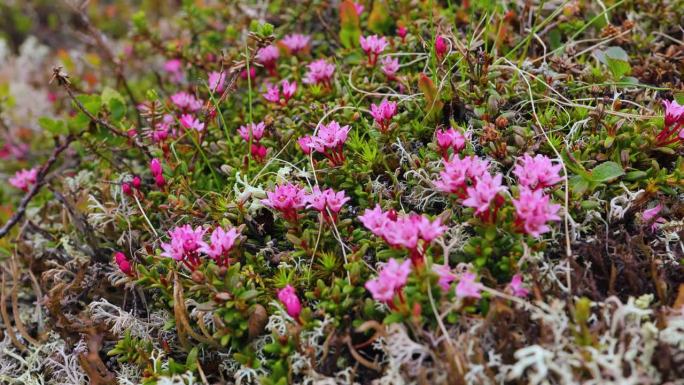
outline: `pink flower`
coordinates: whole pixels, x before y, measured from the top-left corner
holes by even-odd
[[[387,56],[380,60],[382,72],[387,76],[387,78],[391,80],[396,78],[396,74],[399,69],[399,59]]]
[[[407,28],[403,26],[401,26],[397,28],[396,32],[397,34],[402,40],[403,41],[407,35]]]
[[[542,234],[550,230],[546,223],[549,221],[559,221],[560,217],[557,214],[561,205],[549,203],[550,198],[544,194],[542,190],[531,190],[525,186],[521,186],[519,198],[511,200],[515,208],[517,217],[516,221],[525,233],[537,238]]]
[[[418,230],[421,239],[422,239],[426,242],[430,242],[435,239],[441,236],[447,229],[447,227],[441,225],[441,219],[439,218],[433,221],[431,221],[426,217],[422,215],[412,215],[411,217],[413,224]]]
[[[272,192],[270,191],[266,192],[267,198],[261,201],[265,206],[270,207],[281,212],[286,220],[291,221],[296,221],[297,217],[297,211],[305,207],[307,200],[306,193],[304,189],[298,186],[288,182],[289,183],[278,185]]]
[[[659,204],[654,207],[646,210],[642,213],[642,217],[643,221],[647,223],[651,223],[650,227],[651,231],[656,231],[662,224],[666,222],[665,218],[660,217],[659,214],[662,208],[662,204]]]
[[[448,48],[446,43],[446,39],[441,35],[438,35],[435,39],[434,45],[436,56],[437,54],[438,58],[442,59],[446,53]]]
[[[552,186],[564,179],[559,174],[562,164],[553,164],[551,160],[546,156],[538,154],[533,158],[528,154],[524,154],[518,161],[513,171],[521,185],[533,189],[541,189]]]
[[[461,151],[465,147],[466,139],[464,135],[459,131],[452,128],[447,129],[449,130],[436,130],[436,136],[437,144],[444,159],[448,159],[448,149],[452,148],[456,154]]]
[[[382,209],[378,204],[372,209],[366,209],[363,215],[358,217],[362,224],[375,235],[379,237],[384,237],[384,230],[386,223],[390,221],[389,216]]]
[[[258,50],[256,56],[257,61],[263,65],[269,72],[273,77],[275,74],[276,64],[280,54],[278,47],[274,45],[269,45]]]
[[[388,43],[385,37],[380,37],[377,35],[372,35],[367,37],[362,36],[359,38],[361,47],[368,57],[368,61],[369,65],[373,66],[376,64],[379,54],[383,52],[386,47],[387,47]]]
[[[307,155],[311,153],[312,149],[313,137],[308,135],[306,136],[300,137],[297,141],[298,144],[301,150]]]
[[[178,59],[170,59],[165,62],[163,66],[164,71],[172,75],[172,80],[176,83],[182,82],[183,78],[182,65],[182,61]]]
[[[254,80],[256,77],[256,69],[252,66],[251,66],[248,71],[246,68],[241,71],[240,75],[241,79],[246,80],[248,79],[248,72],[249,74],[249,78],[250,80]]]
[[[133,274],[132,264],[122,252],[116,252],[114,255],[115,262],[119,268],[124,274],[129,275],[129,276]]]
[[[371,293],[375,300],[383,302],[390,302],[393,298],[395,293],[403,288],[411,271],[411,261],[407,260],[400,264],[396,260],[392,258],[383,267],[376,279],[367,281],[365,286]]]
[[[471,207],[476,209],[475,214],[481,214],[489,210],[490,204],[495,197],[502,191],[506,190],[506,187],[501,186],[502,179],[502,175],[498,174],[493,177],[488,173],[485,173],[478,178],[476,178],[474,186],[466,188],[467,198],[463,201],[463,205],[467,207]]]
[[[397,106],[396,102],[388,102],[387,100],[383,100],[379,105],[371,104],[371,114],[374,119],[376,123],[379,127],[381,132],[385,133],[389,131],[391,120],[397,111]]]
[[[465,273],[461,278],[455,289],[456,296],[460,298],[466,298],[470,297],[475,298],[481,298],[481,291],[483,287],[481,283],[475,282],[476,276],[474,273]]]
[[[441,191],[459,194],[463,199],[465,196],[465,189],[469,181],[473,181],[486,173],[488,165],[488,161],[479,158],[474,156],[467,156],[463,158],[455,156],[450,160],[444,163],[444,170],[440,172],[440,179],[435,182],[435,186]]]
[[[202,108],[203,102],[192,95],[186,92],[179,92],[171,95],[171,100],[173,104],[183,111],[194,112]]]
[[[228,261],[225,259],[235,244],[240,235],[236,228],[232,228],[226,232],[222,227],[215,228],[210,237],[210,243],[201,242],[201,245],[198,251],[205,254],[216,261],[220,264],[224,264]]]
[[[287,313],[294,319],[298,319],[302,309],[302,306],[294,288],[293,288],[289,283],[286,287],[278,291],[277,295],[279,300],[285,307]]]
[[[679,121],[684,120],[684,106],[678,104],[677,100],[668,101],[663,99],[662,103],[665,108],[665,125],[669,126]]]
[[[353,3],[354,7],[357,14],[359,16],[363,13],[365,6],[361,4],[356,2]]]
[[[259,142],[262,138],[264,134],[265,130],[265,122],[260,122],[256,124],[254,123],[249,123],[240,127],[238,131],[239,134],[245,141],[250,142],[250,133],[253,142]]]
[[[150,169],[151,173],[155,176],[160,175],[162,174],[163,170],[161,163],[158,158],[153,158],[150,163]]]
[[[155,176],[155,184],[160,188],[161,188],[166,184],[164,176],[161,174]]]
[[[307,145],[314,150],[326,156],[332,164],[337,166],[342,164],[344,161],[344,155],[342,151],[343,146],[347,139],[350,128],[348,125],[342,126],[336,121],[332,121],[326,125],[321,124],[317,133],[316,136],[311,137],[311,142]]]
[[[128,196],[132,196],[133,195],[133,191],[130,184],[127,182],[123,182],[121,186],[122,190],[123,193]]]
[[[529,294],[529,290],[523,286],[523,279],[521,274],[515,274],[512,278],[508,288],[513,295],[519,297],[527,297]]]
[[[170,242],[161,244],[163,251],[162,256],[168,257],[178,261],[182,261],[188,267],[193,271],[200,263],[198,252],[204,243],[203,238],[206,231],[203,227],[199,226],[194,229],[189,225],[176,227],[169,231]]]
[[[452,272],[450,267],[446,264],[442,265],[437,264],[433,264],[432,269],[438,276],[438,284],[445,292],[449,290],[451,283],[456,279],[456,275]]]
[[[134,188],[139,189],[140,189],[141,185],[141,180],[139,176],[134,176],[132,180],[132,184]]]
[[[199,132],[203,131],[205,127],[205,124],[201,122],[192,115],[190,114],[182,114],[179,120],[182,126],[187,129],[193,129]]]
[[[28,192],[30,186],[37,182],[38,168],[27,169],[16,172],[14,176],[9,179],[9,183],[13,186],[26,192]]]
[[[294,81],[291,82],[287,80],[282,80],[281,83],[282,90],[285,101],[287,103],[292,96],[296,93],[297,87],[297,83]]]
[[[280,89],[278,85],[267,85],[267,91],[262,95],[266,100],[273,103],[277,103],[283,106],[286,105],[289,100],[295,93],[297,89],[297,83],[293,81],[283,80],[280,84],[282,91],[283,99],[280,98]]]
[[[223,92],[226,75],[225,72],[214,72],[209,73],[208,79],[208,83],[209,87],[212,93],[219,93]]]
[[[263,145],[262,145],[257,142],[258,143],[253,143],[251,149],[250,153],[253,158],[259,163],[263,162],[266,157],[268,153],[268,149]]]
[[[303,81],[307,84],[322,84],[329,88],[331,85],[331,81],[333,74],[335,70],[335,65],[327,62],[325,59],[320,59],[308,64],[308,70]]]
[[[279,85],[267,85],[267,88],[266,92],[261,95],[268,101],[274,103],[280,103],[280,90],[278,86]]]
[[[286,36],[282,39],[282,43],[287,47],[291,54],[295,54],[299,52],[304,50],[308,45],[310,41],[310,37],[306,35],[296,33],[294,34],[290,34]]]
[[[331,220],[335,220],[337,215],[345,203],[351,199],[346,196],[345,191],[336,192],[332,189],[327,189],[322,192],[318,186],[314,186],[311,194],[306,197],[308,203],[307,208],[312,208],[322,213],[325,218]],[[332,218],[330,218],[327,209],[332,213]]]

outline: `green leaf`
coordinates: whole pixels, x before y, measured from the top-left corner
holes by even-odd
[[[589,181],[598,183],[611,181],[625,174],[623,168],[618,164],[612,161],[608,161],[601,164],[592,169],[589,175]]]
[[[595,51],[594,54],[597,59],[608,67],[614,79],[622,79],[623,77],[631,72],[631,67],[629,63],[629,57],[625,50],[620,47],[614,46],[616,47],[610,47],[602,51]]]
[[[384,318],[383,322],[384,324],[388,324],[400,322],[403,318],[401,314],[402,313],[391,313]]]
[[[39,125],[45,130],[49,132],[54,135],[64,135],[68,134],[68,128],[63,120],[54,120],[47,117],[40,117],[38,120]]]

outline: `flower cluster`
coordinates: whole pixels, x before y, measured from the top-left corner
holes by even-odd
[[[262,95],[267,101],[285,106],[290,99],[296,93],[297,87],[297,83],[294,81],[282,80],[279,87],[277,84],[271,85],[267,85],[266,92]],[[282,90],[282,98],[281,95],[281,88]]]
[[[378,59],[379,54],[382,53],[389,43],[387,41],[385,37],[380,37],[377,35],[372,35],[367,37],[362,36],[359,38],[361,47],[367,56],[369,66],[374,66]]]
[[[546,156],[539,154],[532,158],[529,154],[524,154],[522,158],[519,158],[517,163],[513,170],[513,174],[518,178],[520,185],[532,189],[542,189],[550,187],[563,180],[559,173],[562,167],[562,164],[555,164]]]
[[[203,104],[202,100],[198,99],[193,95],[189,93],[181,91],[171,95],[171,102],[179,109],[184,112],[195,112],[201,109]]]
[[[442,155],[443,159],[448,160],[449,158],[449,149],[453,149],[454,153],[458,153],[465,148],[466,140],[465,136],[459,131],[452,128],[447,129],[437,130],[435,134],[438,147]]]
[[[371,114],[379,128],[382,133],[387,133],[390,129],[390,124],[392,119],[397,111],[397,102],[388,102],[387,100],[383,100],[379,105],[371,104]]]
[[[562,166],[554,163],[549,158],[543,155],[532,157],[525,153],[518,161],[513,171],[519,181],[519,198],[512,201],[516,211],[516,225],[524,233],[537,237],[550,230],[546,222],[560,220],[558,213],[560,205],[550,203],[550,197],[544,194],[543,189],[554,185],[563,180],[559,173]]]
[[[257,61],[264,66],[271,76],[276,76],[276,67],[277,61],[280,55],[280,52],[277,46],[273,45],[269,45],[258,50],[256,56]]]
[[[203,238],[208,230],[200,225],[194,229],[189,225],[172,228],[168,233],[170,241],[161,245],[163,251],[162,256],[171,258],[182,263],[191,270],[194,271],[201,263],[200,255],[203,254],[216,261],[217,264],[223,266],[229,263],[228,255],[233,248],[240,235],[238,229],[232,228],[227,231],[220,227],[215,228],[210,237],[210,243],[206,243]]]
[[[383,267],[380,271],[377,278],[370,280],[365,283],[365,287],[370,291],[374,299],[378,301],[384,302],[393,307],[392,301],[395,294],[399,294],[403,301],[403,296],[400,290],[405,286],[408,277],[411,271],[411,261],[407,260],[400,264],[396,260],[392,258]]]
[[[350,128],[348,125],[342,126],[336,121],[332,121],[326,125],[321,124],[317,133],[313,136],[305,136],[298,139],[298,145],[304,153],[308,155],[313,151],[323,154],[333,165],[338,166],[344,163],[345,158],[342,150],[343,146],[347,139]]]
[[[336,192],[332,189],[321,190],[318,186],[314,186],[310,195],[308,195],[306,199],[307,203],[307,208],[312,208],[320,212],[327,221],[335,221],[344,204],[351,199],[346,196],[345,191]]]
[[[132,276],[133,274],[133,270],[131,262],[128,259],[124,253],[120,252],[116,252],[114,255],[114,260],[117,265],[122,272],[127,275]]]
[[[295,54],[304,51],[308,46],[310,41],[310,37],[302,34],[294,33],[295,34],[290,34],[284,37],[281,41],[283,45],[285,45],[291,54]]]
[[[384,212],[378,204],[374,209],[366,209],[363,215],[359,216],[359,219],[365,227],[375,235],[381,238],[392,247],[403,248],[407,249],[413,263],[417,266],[423,263],[424,252],[432,241],[440,236],[446,231],[446,227],[442,226],[440,218],[433,221],[424,216],[413,213],[408,215],[399,215],[393,210]]]
[[[155,158],[151,160],[150,165],[150,170],[155,180],[156,185],[160,188],[162,188],[166,183],[165,179],[163,175],[163,169],[160,161],[156,158]]]
[[[327,62],[325,59],[321,59],[314,61],[307,66],[308,70],[303,81],[304,83],[309,84],[321,84],[328,88],[332,87],[332,77],[334,73],[335,69],[335,65]]]
[[[388,80],[396,80],[396,75],[400,67],[398,58],[387,56],[380,60],[381,65],[381,69],[384,74]]]
[[[267,148],[260,142],[264,135],[266,126],[264,122],[260,122],[258,123],[249,123],[240,127],[238,130],[239,135],[249,144],[251,141],[250,155],[259,162],[263,162],[268,152]]]
[[[26,192],[28,192],[30,186],[37,182],[38,168],[27,169],[16,172],[14,176],[9,179],[9,183],[13,186]]]
[[[298,217],[298,210],[304,208],[307,203],[306,191],[302,188],[292,183],[285,183],[275,187],[274,191],[267,192],[267,198],[262,200],[263,204],[281,212],[286,220],[294,222]]]

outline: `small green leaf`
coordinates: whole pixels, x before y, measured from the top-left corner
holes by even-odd
[[[598,182],[598,183],[611,181],[625,174],[623,168],[618,164],[612,161],[608,161],[601,164],[592,169],[589,175],[589,180],[592,182]]]

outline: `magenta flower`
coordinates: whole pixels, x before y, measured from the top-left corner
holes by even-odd
[[[187,112],[193,112],[197,111],[202,108],[203,102],[192,95],[186,92],[179,92],[171,95],[171,100],[173,104],[181,110]]]
[[[379,205],[377,205],[372,209],[366,209],[363,215],[359,216],[358,218],[363,225],[375,235],[379,237],[384,237],[384,230],[385,226],[390,220],[389,215],[383,211]]]
[[[396,79],[396,74],[399,69],[399,59],[387,56],[380,60],[381,66],[382,71],[389,80],[393,80]]]
[[[296,93],[297,87],[297,83],[294,81],[291,82],[287,80],[282,80],[281,83],[282,91],[285,102],[286,103]]]
[[[240,74],[241,79],[246,80],[249,78],[250,80],[254,80],[256,77],[256,70],[253,66],[249,68],[249,72],[246,68],[241,71]]]
[[[298,144],[303,153],[307,155],[311,153],[312,149],[313,137],[308,135],[306,136],[300,137],[297,141]]]
[[[332,87],[331,86],[331,82],[333,74],[335,70],[335,65],[327,62],[325,59],[320,59],[308,64],[308,71],[305,76],[303,82],[307,84],[321,84],[328,88]]]
[[[386,47],[387,47],[388,43],[385,37],[380,37],[377,35],[373,35],[366,37],[362,36],[359,38],[361,47],[366,54],[368,58],[368,64],[373,67],[376,64],[379,54],[383,52]]]
[[[552,186],[564,179],[559,174],[562,164],[555,164],[546,156],[538,154],[533,158],[528,154],[524,154],[523,157],[519,158],[517,163],[513,170],[513,174],[515,174],[520,184],[531,189],[541,189]]]
[[[205,129],[205,124],[201,122],[191,114],[182,114],[179,120],[182,126],[187,129],[192,129],[201,132]]]
[[[399,36],[404,42],[404,40],[407,35],[407,28],[403,26],[399,26],[396,31],[398,37]]]
[[[662,205],[660,203],[654,207],[650,209],[645,210],[642,214],[642,218],[644,222],[651,224],[650,229],[654,232],[664,223],[667,221],[659,215],[662,209]]]
[[[277,295],[279,300],[285,307],[286,311],[290,316],[296,320],[298,319],[302,309],[302,306],[294,288],[288,284],[284,289],[279,290]]]
[[[305,147],[307,144],[311,149],[324,155],[333,165],[338,166],[343,164],[345,158],[342,151],[344,143],[346,142],[350,128],[348,125],[342,126],[336,121],[332,121],[326,125],[320,125],[317,134],[311,138],[310,143],[305,143]]]
[[[208,86],[212,93],[219,93],[223,92],[226,75],[225,72],[214,72],[209,73],[208,80]]]
[[[150,163],[150,169],[151,173],[155,176],[160,175],[162,174],[163,170],[161,163],[158,158],[153,158]]]
[[[371,293],[375,300],[388,303],[393,299],[395,293],[402,289],[406,284],[408,276],[411,271],[411,261],[407,260],[400,264],[396,260],[392,258],[383,267],[376,279],[367,281],[365,286]]]
[[[378,204],[374,209],[366,209],[363,215],[358,217],[362,224],[375,235],[381,238],[392,247],[405,248],[409,250],[412,261],[417,265],[421,264],[423,259],[423,253],[431,241],[440,236],[446,231],[446,227],[441,225],[440,219],[433,221],[422,215],[414,214],[399,216],[392,212],[383,212]]]
[[[257,162],[262,163],[265,159],[268,153],[268,149],[263,145],[262,145],[257,142],[252,144],[250,152],[251,155]]]
[[[476,209],[475,214],[482,214],[488,211],[492,200],[502,191],[506,190],[506,187],[501,186],[502,179],[502,175],[498,174],[493,177],[488,173],[484,173],[478,178],[476,178],[474,186],[466,188],[467,198],[463,201],[463,205],[467,207],[471,207]]]
[[[397,106],[396,102],[388,102],[387,100],[383,100],[379,105],[371,104],[371,114],[379,128],[382,133],[387,133],[392,119],[397,111]]]
[[[267,85],[267,90],[262,96],[268,101],[279,104],[283,106],[286,105],[289,100],[295,93],[297,89],[297,83],[293,81],[284,80],[280,83],[280,87],[277,85]],[[282,89],[282,99],[281,96],[281,87]]]
[[[441,191],[458,194],[461,199],[466,197],[466,189],[468,181],[472,183],[487,172],[488,162],[477,157],[473,156],[467,156],[462,158],[455,156],[444,164],[444,170],[440,172],[440,179],[435,182],[435,186]]]
[[[155,175],[155,184],[160,188],[164,187],[164,186],[166,183],[164,176],[161,174],[157,175]]]
[[[452,272],[450,267],[446,264],[442,265],[437,264],[433,264],[432,269],[438,276],[438,284],[441,288],[445,292],[449,290],[451,283],[456,279],[456,275]]]
[[[461,278],[458,283],[455,290],[456,296],[460,298],[481,298],[481,291],[483,287],[481,283],[475,281],[476,277],[475,273],[465,273]]]
[[[131,263],[125,255],[125,254],[121,252],[117,252],[114,254],[114,258],[115,262],[121,271],[125,274],[131,276],[133,273],[132,265]]]
[[[356,2],[353,3],[354,7],[357,14],[359,16],[363,13],[365,6],[361,4]]]
[[[511,200],[515,208],[517,217],[516,222],[522,231],[537,238],[542,234],[551,230],[546,223],[550,221],[559,221],[560,217],[557,214],[560,208],[559,204],[549,204],[550,198],[544,194],[542,190],[532,190],[521,185],[519,198]]]
[[[170,74],[171,78],[174,83],[180,83],[184,80],[184,75],[182,69],[182,61],[178,59],[170,59],[165,62],[163,66],[164,71]]]
[[[198,251],[205,254],[216,261],[220,265],[224,265],[228,262],[227,257],[234,246],[240,235],[236,228],[232,228],[226,232],[222,227],[215,228],[210,237],[210,243],[202,242]]]
[[[239,135],[247,142],[251,141],[250,140],[250,134],[253,142],[259,142],[263,137],[265,130],[265,122],[260,122],[258,123],[249,123],[240,127],[238,131]]]
[[[14,176],[9,179],[9,183],[13,186],[26,192],[28,192],[30,186],[37,182],[38,167],[30,169],[26,170],[26,169],[16,172]]]
[[[307,208],[312,208],[322,213],[323,216],[326,220],[335,221],[338,213],[346,202],[350,200],[346,195],[345,191],[336,192],[332,189],[327,189],[322,192],[318,186],[314,186],[311,194],[307,196]],[[328,213],[328,209],[332,215],[332,217]]]
[[[134,188],[139,189],[140,189],[141,185],[141,180],[139,176],[135,176],[132,178],[132,182],[131,182]]]
[[[286,220],[291,221],[297,221],[297,211],[305,207],[307,200],[306,193],[304,189],[298,186],[288,182],[288,183],[279,185],[275,187],[274,191],[270,191],[266,192],[268,198],[261,201],[265,206],[272,208],[281,212]]]
[[[177,261],[183,262],[189,269],[194,271],[196,267],[200,265],[199,250],[203,244],[203,237],[206,231],[203,227],[199,226],[194,229],[189,225],[176,227],[169,231],[170,242],[161,244],[163,251],[162,256],[172,258]]]
[[[123,193],[128,196],[132,196],[133,195],[133,191],[130,184],[127,182],[123,182],[121,186],[122,190]]]
[[[277,46],[273,45],[269,45],[258,50],[256,56],[257,61],[263,65],[269,72],[271,76],[277,75],[275,71],[278,58],[279,58],[280,52]]]
[[[529,290],[523,286],[523,277],[519,274],[515,274],[512,278],[510,283],[508,286],[509,291],[515,296],[520,297],[527,297],[529,294]]]
[[[437,130],[435,135],[436,137],[437,144],[444,159],[447,160],[449,155],[447,151],[451,148],[456,153],[460,152],[461,150],[465,148],[466,138],[460,131],[450,128],[446,130]]]
[[[307,48],[310,41],[310,37],[306,35],[296,33],[294,34],[290,34],[286,36],[282,39],[282,43],[287,47],[291,54],[295,54]]]
[[[276,104],[280,103],[280,90],[278,86],[279,85],[273,85],[267,84],[267,88],[265,93],[261,95],[268,101]]]
[[[680,141],[684,144],[684,106],[678,104],[677,100],[669,101],[664,100],[663,103],[665,110],[664,126],[660,133],[656,137],[656,146],[665,146]]]
[[[447,45],[446,40],[442,35],[438,35],[435,39],[434,45],[436,56],[437,54],[438,58],[442,59],[446,53],[448,48]]]

